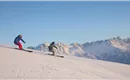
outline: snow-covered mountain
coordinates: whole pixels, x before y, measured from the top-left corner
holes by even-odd
[[[69,45],[68,45],[61,43],[57,43],[56,45],[58,48],[57,53],[59,53],[69,55],[74,55],[80,57],[85,57],[95,59],[104,60],[118,62],[128,64],[130,64],[130,38],[122,39],[119,37],[116,37],[108,39],[104,40],[101,40],[93,42],[87,42],[83,44],[73,43]],[[39,50],[40,50],[44,52],[47,52],[48,50],[49,43],[44,43],[39,45],[34,49]]]
[[[129,46],[130,46],[129,40],[130,40],[129,38],[125,39],[122,39],[118,37],[109,39],[102,41],[104,40],[94,42],[88,43],[83,44],[83,49],[84,51],[89,53],[96,57],[98,59],[117,62],[123,63],[130,64],[130,50]]]

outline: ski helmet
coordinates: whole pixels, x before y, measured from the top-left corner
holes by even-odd
[[[52,42],[52,44],[55,44],[55,42]]]
[[[22,39],[22,35],[20,34],[19,35]]]

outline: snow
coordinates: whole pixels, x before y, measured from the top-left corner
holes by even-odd
[[[127,45],[129,45],[121,40],[112,40],[110,41],[113,46],[122,50],[126,51],[127,49]]]
[[[112,48],[114,47],[104,42],[100,43],[102,44],[96,44],[85,48],[85,50],[89,53],[99,56],[102,55],[102,54],[108,52],[106,53],[111,52],[112,52],[116,49]]]
[[[21,51],[9,48],[1,47],[0,48],[0,79],[114,79],[129,80],[130,78],[130,73],[129,75],[130,69],[130,65],[121,64],[117,63],[102,61],[98,60],[94,60],[85,58],[81,58],[72,56],[65,56],[65,58],[61,58],[47,55],[43,54],[38,54],[35,50],[34,53],[24,52],[26,51]]]

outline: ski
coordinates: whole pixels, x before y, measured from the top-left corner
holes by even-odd
[[[32,52],[34,51],[23,49],[22,50],[22,51],[31,52]],[[15,48],[13,48],[19,50],[21,49]]]
[[[59,57],[61,58],[64,58],[64,56],[60,55],[55,55],[49,54],[47,55]]]

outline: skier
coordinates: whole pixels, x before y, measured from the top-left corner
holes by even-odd
[[[19,49],[22,50],[23,50],[22,45],[20,42],[20,39],[23,43],[27,43],[22,39],[22,35],[20,34],[15,38],[14,43],[16,45],[18,45]]]
[[[53,42],[49,45],[48,49],[49,47],[49,51],[53,53],[52,55],[54,56],[55,54],[54,48],[59,49],[55,46],[55,42]]]

